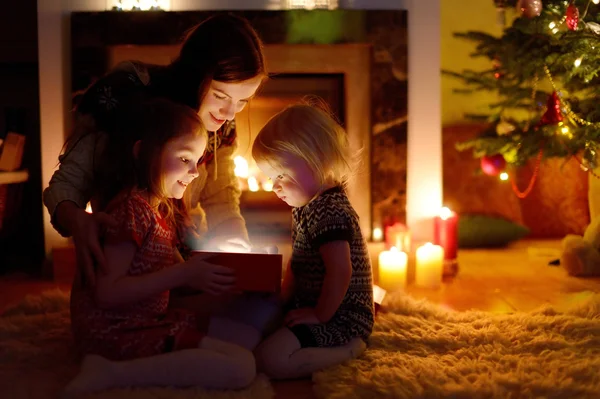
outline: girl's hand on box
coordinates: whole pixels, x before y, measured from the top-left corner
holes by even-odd
[[[211,263],[205,261],[211,256],[195,255],[187,261],[187,285],[194,289],[197,289],[210,294],[217,295],[234,292],[235,286],[235,274],[233,269],[223,266]]]

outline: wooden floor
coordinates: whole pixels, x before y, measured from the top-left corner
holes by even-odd
[[[406,289],[407,293],[416,298],[423,298],[459,311],[473,309],[498,313],[509,313],[517,311],[530,311],[544,304],[551,304],[559,309],[565,309],[595,293],[600,293],[600,278],[589,278],[585,279],[569,277],[561,267],[548,266],[548,262],[559,257],[560,243],[557,239],[549,241],[521,241],[506,249],[488,250],[459,250],[459,272],[456,277],[445,282],[441,288],[436,290],[419,289],[410,284]],[[56,286],[52,281],[33,280],[24,276],[14,275],[0,279],[0,312],[8,305],[20,300],[27,294],[34,294]],[[307,399],[314,398],[310,380],[273,382],[276,393],[276,399]],[[60,288],[69,289],[63,283]],[[409,270],[409,281],[412,276]]]

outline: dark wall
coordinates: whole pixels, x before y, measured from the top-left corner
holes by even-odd
[[[20,0],[2,8],[0,15],[0,138],[4,138],[9,131],[25,135],[26,141],[22,167],[29,170],[30,178],[26,183],[6,185],[2,190],[6,204],[0,229],[0,274],[17,271],[37,273],[41,271],[44,256],[43,233],[43,219],[41,197],[41,173],[39,107],[38,53],[37,44],[37,0]]]

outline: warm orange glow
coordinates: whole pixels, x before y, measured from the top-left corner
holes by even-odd
[[[373,241],[381,241],[383,237],[383,232],[381,228],[378,227],[373,229],[372,237]]]
[[[256,177],[252,176],[248,178],[248,189],[253,192],[259,191],[259,187],[260,188],[257,180]]]

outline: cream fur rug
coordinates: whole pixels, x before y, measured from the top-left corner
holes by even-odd
[[[0,317],[0,398],[15,399],[48,399],[57,398],[65,385],[76,373],[78,366],[76,355],[72,349],[69,316],[69,293],[57,290],[45,292],[39,296],[29,296],[23,302],[12,308],[6,310]],[[167,399],[269,399],[275,396],[269,381],[263,376],[259,376],[249,388],[239,391],[210,391],[199,389],[124,389],[107,391],[100,394],[88,395],[88,399],[140,399],[144,398]]]
[[[559,313],[548,306],[531,313],[517,313],[510,315],[497,315],[481,312],[453,312],[429,303],[400,295],[391,298],[384,304],[386,313],[379,313],[367,351],[357,360],[314,374],[313,379],[318,397],[331,399],[344,398],[449,398],[457,399],[498,398],[600,398],[600,294],[596,294],[568,312]]]

